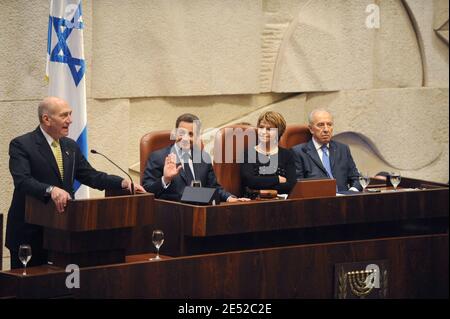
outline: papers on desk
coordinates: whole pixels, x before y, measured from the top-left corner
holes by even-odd
[[[419,188],[400,188],[396,190],[392,189],[382,189],[381,192],[384,193],[402,192],[407,191],[413,191],[422,190]]]
[[[336,196],[349,195],[353,195],[360,194],[360,192],[359,191],[355,191],[350,190],[346,191],[341,191],[336,193]]]
[[[288,198],[288,194],[277,194],[277,198],[280,199],[286,200]]]
[[[411,191],[415,191],[422,190],[419,188],[400,188],[396,190],[392,189],[387,189],[377,188],[377,191],[371,190],[373,191],[368,191],[367,189],[364,193],[362,192],[345,191],[337,193],[336,192],[336,196],[359,195],[371,194],[389,193],[402,192]]]

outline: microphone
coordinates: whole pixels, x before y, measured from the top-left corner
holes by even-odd
[[[124,170],[111,160],[105,155],[93,149],[91,149],[91,153],[100,155],[102,156],[115,166],[125,174],[127,175],[131,182],[131,194],[134,195],[135,193],[134,184],[132,179],[130,175]]]

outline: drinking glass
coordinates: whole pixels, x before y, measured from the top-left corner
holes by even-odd
[[[159,250],[162,245],[164,241],[164,232],[161,230],[154,230],[152,234],[152,241],[157,250],[157,253],[155,258],[151,258],[150,260],[159,260],[161,259],[159,255]]]
[[[26,275],[26,268],[27,264],[31,258],[32,257],[32,253],[31,246],[27,244],[22,244],[24,245],[20,245],[19,248],[18,256],[20,260],[24,266],[23,273],[23,275]]]
[[[398,173],[391,173],[390,176],[390,181],[394,188],[394,190],[396,190],[398,185],[400,184],[401,179],[401,175]]]

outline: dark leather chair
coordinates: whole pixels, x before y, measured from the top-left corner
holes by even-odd
[[[175,141],[170,139],[171,131],[169,130],[159,130],[161,131],[156,131],[148,133],[143,136],[140,141],[140,182],[142,185],[143,179],[143,175],[146,165],[149,156],[152,152],[171,145]]]
[[[140,143],[140,181],[142,185],[143,179],[143,175],[149,155],[154,151],[167,147],[175,142],[175,138],[171,138],[172,130],[162,130],[158,131],[154,131],[146,134],[141,138]],[[201,147],[203,148],[203,143],[201,143]]]
[[[239,124],[225,127],[219,130],[215,137],[214,144],[214,162],[213,166],[219,184],[226,190],[237,196],[242,196],[240,169],[240,163],[244,160],[241,156],[243,152],[248,146],[249,138],[254,139],[253,143],[256,143],[257,137],[256,128],[246,125],[240,125]]]
[[[296,145],[299,144],[308,142],[310,140],[312,136],[307,125],[287,125],[286,129],[284,133],[279,142],[279,145],[284,148],[291,148]]]
[[[228,191],[238,196],[242,196],[243,192],[241,188],[240,163],[240,154],[248,147],[250,132],[245,130],[253,130],[255,139],[254,143],[258,142],[256,128],[246,125],[232,125],[220,129],[215,138],[214,143],[214,169],[218,182]],[[279,145],[285,148],[290,148],[298,144],[309,141],[311,137],[311,133],[306,125],[288,125],[283,135],[280,140]]]

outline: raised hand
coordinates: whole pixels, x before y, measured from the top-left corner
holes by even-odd
[[[182,166],[181,165],[177,167],[176,159],[176,155],[174,153],[170,153],[165,159],[165,163],[163,171],[163,175],[164,181],[167,184],[171,182],[174,177],[178,175],[182,168]]]

